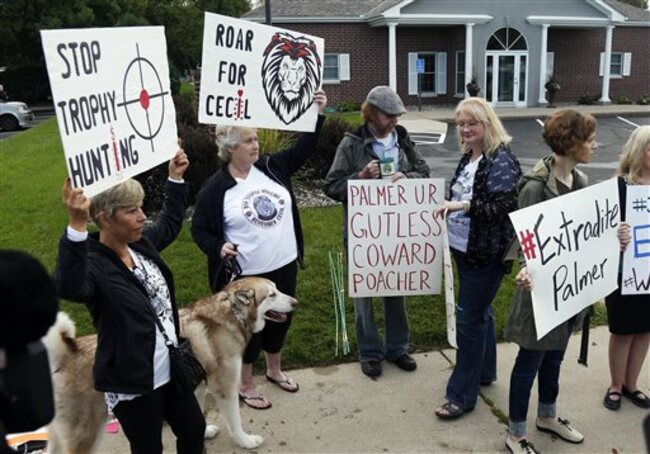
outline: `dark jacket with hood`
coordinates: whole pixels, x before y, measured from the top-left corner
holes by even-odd
[[[225,241],[224,215],[223,204],[226,191],[238,184],[228,170],[228,166],[226,162],[218,171],[205,182],[198,195],[192,222],[191,231],[194,240],[200,249],[206,254],[208,262],[208,284],[213,292],[220,290],[227,282],[229,277],[224,266],[220,266],[222,262],[220,252]],[[291,177],[303,164],[316,146],[325,117],[319,114],[315,132],[311,133],[303,133],[295,144],[291,148],[275,153],[266,153],[255,163],[255,167],[277,183],[283,186],[289,191],[292,203],[292,210],[295,238],[298,251],[298,262],[303,265],[304,250],[303,237],[299,214],[298,204],[292,188]]]
[[[143,394],[153,390],[153,360],[157,328],[153,312],[147,307],[151,302],[146,290],[113,250],[100,243],[98,233],[90,234],[88,240],[80,242],[72,242],[65,232],[60,240],[54,279],[59,295],[72,301],[83,303],[88,307],[97,333],[97,346],[93,371],[95,386],[98,391],[134,394]],[[163,208],[157,220],[145,227],[141,239],[128,246],[153,261],[159,268],[168,286],[177,336],[179,334],[179,323],[173,275],[158,253],[174,241],[181,229],[187,202],[188,185],[167,181]]]

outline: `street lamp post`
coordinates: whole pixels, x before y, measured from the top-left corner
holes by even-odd
[[[265,2],[265,22],[267,25],[271,25],[272,23],[271,10],[271,0],[264,0]]]

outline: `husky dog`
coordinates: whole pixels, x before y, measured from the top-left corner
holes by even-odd
[[[219,410],[235,443],[244,448],[251,449],[260,446],[263,440],[261,436],[247,434],[242,428],[238,398],[243,353],[253,333],[262,331],[266,319],[281,321],[286,319],[286,313],[291,312],[298,303],[295,299],[279,291],[273,282],[259,277],[246,277],[231,282],[223,290],[180,311],[181,334],[190,339],[194,353],[207,373],[207,385],[203,382],[195,392],[201,405],[208,392],[216,398]],[[92,372],[96,343],[96,335],[75,338],[75,326],[67,315],[60,312],[56,322],[43,340],[48,349],[55,391],[56,416],[48,428],[49,440],[48,454],[79,454],[93,452],[99,444],[107,414],[103,393],[94,390]],[[207,425],[206,438],[213,438],[218,432],[217,426]]]

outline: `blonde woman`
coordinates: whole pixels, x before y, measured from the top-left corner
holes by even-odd
[[[434,213],[438,216],[447,216],[447,222],[450,246],[456,263],[459,276],[459,288],[457,314],[457,337],[458,345],[456,365],[447,385],[445,403],[434,412],[440,419],[455,419],[474,409],[481,384],[488,385],[496,379],[496,340],[493,315],[491,305],[506,271],[502,256],[515,234],[507,214],[517,208],[516,188],[521,172],[518,160],[509,147],[511,139],[492,108],[484,99],[473,97],[459,103],[456,109],[456,126],[462,157],[450,184],[449,200],[444,202]]]
[[[648,350],[650,339],[650,304],[648,304],[648,295],[621,295],[619,279],[619,288],[606,297],[606,302],[610,332],[609,351],[609,359],[611,382],[603,401],[604,406],[611,410],[618,410],[621,405],[621,395],[627,397],[636,405],[645,409],[650,408],[650,398],[637,388],[637,381]],[[629,224],[625,223],[625,203],[628,185],[650,185],[650,126],[641,126],[634,131],[624,147],[617,172],[623,221],[619,229],[619,239],[622,252],[627,248],[631,240]]]

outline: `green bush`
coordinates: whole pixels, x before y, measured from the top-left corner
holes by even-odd
[[[361,107],[361,103],[353,100],[345,100],[338,104],[338,106],[337,110],[340,112],[355,112],[360,111]]]
[[[258,129],[257,132],[260,150],[260,154],[271,153],[289,148],[293,145],[296,139],[296,134],[292,132],[270,129]]]
[[[592,95],[588,93],[587,93],[578,98],[578,104],[581,105],[593,105],[597,104],[600,98],[600,94],[596,95]]]
[[[616,104],[632,104],[632,100],[628,97],[625,95],[619,95],[613,97],[613,102]]]
[[[8,68],[0,74],[0,83],[4,88],[9,97],[9,101],[21,101],[30,104],[51,99],[50,85],[46,70],[44,65],[24,65],[26,66],[12,67]]]
[[[341,118],[328,116],[322,128],[318,142],[315,149],[307,160],[299,173],[299,177],[310,180],[319,180],[325,178],[333,160],[338,145],[345,133],[353,130],[354,128],[350,123]]]
[[[645,94],[641,96],[637,102],[637,104],[642,105],[649,105],[650,103],[650,94]]]

